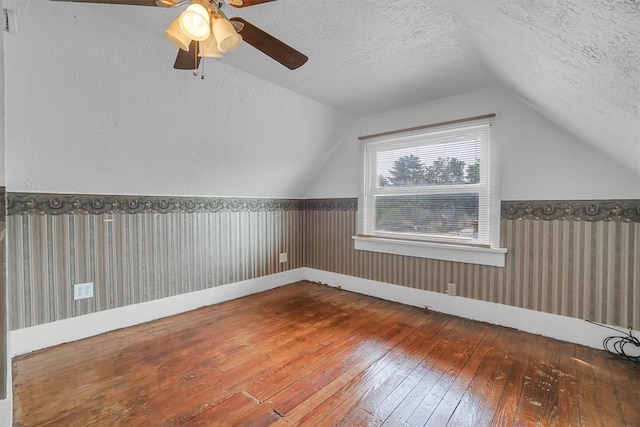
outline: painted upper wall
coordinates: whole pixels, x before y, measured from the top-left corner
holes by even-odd
[[[4,64],[4,32],[0,30],[0,98],[2,101],[0,104],[0,186],[5,186],[5,95],[4,97],[5,91]],[[0,1],[0,5],[2,5],[2,1]]]
[[[505,90],[498,88],[491,88],[365,117],[356,122],[335,145],[328,160],[305,194],[306,197],[356,197],[358,193],[361,165],[359,136],[492,113],[498,113],[496,129],[500,152],[501,200],[556,200],[640,198],[640,177],[634,173],[551,122]]]
[[[638,174],[621,166],[579,138],[568,133],[501,89],[487,89],[365,117],[349,128],[354,119],[344,113],[215,60],[206,61],[205,80],[172,69],[175,49],[168,49],[159,20],[168,25],[176,10],[53,2],[45,0],[4,0],[4,6],[16,12],[17,32],[4,35],[6,98],[6,184],[9,191],[126,194],[294,197],[303,196],[353,196],[357,195],[359,158],[355,136],[495,111],[500,113],[502,144],[502,199],[556,199],[637,197],[640,187]],[[337,150],[316,182],[311,182],[333,150]]]
[[[177,49],[168,48],[162,27],[157,26],[157,13],[166,13],[167,25],[176,13],[155,8],[84,5],[37,0],[27,1],[6,0],[3,5],[15,12],[18,32],[5,36],[7,187],[8,191],[112,194],[295,197],[301,196],[308,184],[304,177],[312,176],[318,167],[317,159],[325,153],[352,120],[349,116],[337,110],[214,60],[206,60],[204,80],[187,71],[175,71],[172,67]],[[123,37],[107,37],[114,32]],[[281,73],[292,73],[282,66]]]

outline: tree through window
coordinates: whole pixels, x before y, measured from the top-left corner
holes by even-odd
[[[484,121],[480,123],[467,123],[454,127],[429,129],[407,135],[382,138],[366,143],[365,150],[364,234],[377,236],[491,245],[491,175],[490,158],[491,122]]]

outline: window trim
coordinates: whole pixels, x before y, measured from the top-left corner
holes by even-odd
[[[354,249],[375,252],[434,259],[500,267],[505,267],[505,255],[508,249],[502,248],[487,248],[455,244],[405,240],[387,238],[383,238],[375,236],[352,236],[354,243]]]
[[[500,236],[500,198],[499,149],[496,141],[499,140],[499,116],[495,114],[485,115],[414,127],[406,129],[369,135],[357,138],[360,142],[361,182],[358,198],[357,235],[352,237],[355,250],[361,250],[458,262],[504,267],[507,248],[499,248]],[[431,239],[418,239],[391,237],[383,235],[366,235],[366,221],[371,220],[365,217],[365,195],[368,183],[367,178],[369,163],[366,147],[367,143],[383,139],[419,134],[439,130],[430,128],[442,128],[461,127],[471,124],[466,122],[492,120],[492,139],[490,146],[491,178],[485,186],[491,195],[489,219],[490,225],[489,248],[481,244],[471,244],[467,242],[456,243],[451,241],[443,242],[438,242]]]

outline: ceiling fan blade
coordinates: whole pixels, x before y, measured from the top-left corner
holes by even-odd
[[[243,29],[239,32],[243,40],[273,59],[292,70],[296,69],[303,65],[308,60],[307,56],[298,51],[241,18],[236,17],[229,19],[243,24]]]
[[[256,5],[273,1],[276,1],[274,0],[227,0],[227,3],[232,6],[238,8],[242,8]]]
[[[123,5],[151,6],[158,6],[155,0],[51,0],[54,1],[72,2],[87,3],[108,4]]]
[[[190,0],[52,0],[50,1],[70,2],[89,3],[102,4],[125,5],[143,6],[162,7],[170,8],[186,4]]]
[[[181,49],[178,50],[178,54],[175,61],[174,65],[174,69],[187,70],[194,70],[198,69],[201,58],[197,55],[198,51],[198,41],[192,41],[189,47],[189,51],[188,52]]]

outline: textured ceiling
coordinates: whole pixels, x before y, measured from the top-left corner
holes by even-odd
[[[454,0],[449,3],[458,19],[467,29],[471,43],[497,79],[523,100],[560,125],[580,137],[630,169],[640,176],[640,3],[636,0],[577,0],[573,1],[487,0]]]
[[[399,0],[391,2],[383,0],[351,1],[341,0],[282,0],[241,10],[238,14],[308,55],[310,59],[303,67],[291,72],[244,44],[239,52],[225,56],[222,62],[258,75],[272,82],[355,115],[364,115],[466,92],[490,85],[494,82],[467,37],[466,32],[443,1],[425,0]]]
[[[538,111],[640,176],[640,2],[632,0],[398,0],[390,2],[386,0],[281,0],[244,9],[224,8],[229,16],[240,16],[308,55],[310,60],[298,70],[290,71],[246,44],[220,60],[226,67],[243,71],[356,116],[360,116],[445,97],[497,84],[505,87]],[[81,4],[73,7],[111,17],[117,24],[147,35],[134,41],[117,32],[103,34],[117,46],[125,45],[134,52],[145,49],[170,58],[175,50],[161,33],[179,11],[154,8]],[[207,69],[214,70],[219,67],[212,63]]]
[[[640,3],[636,0],[513,0],[349,1],[323,0],[296,1],[281,1],[241,11],[243,16],[270,31],[309,55],[310,61],[299,70],[288,72],[247,46],[238,55],[230,55],[222,60],[233,66],[258,75],[279,85],[356,115],[363,115],[436,99],[480,88],[498,82],[541,113],[617,161],[640,176]]]

